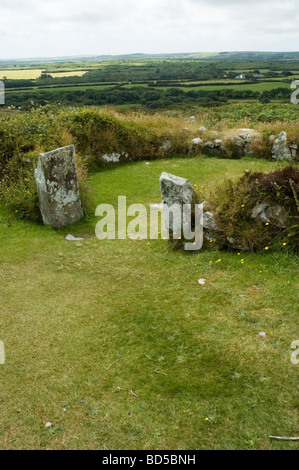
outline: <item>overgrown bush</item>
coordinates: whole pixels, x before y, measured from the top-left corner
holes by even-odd
[[[253,155],[258,157],[267,159],[271,159],[273,140],[271,143],[270,137],[271,133],[267,132],[263,132],[261,136],[256,136],[250,143],[250,145]]]
[[[74,138],[74,143],[79,152],[90,157],[95,165],[102,162],[102,155],[114,153],[124,154],[128,153],[131,156],[137,158],[141,152],[142,142],[145,138],[137,127],[129,126],[128,124],[122,123],[113,116],[101,113],[91,110],[85,110],[75,114],[70,121],[68,129],[71,134]]]
[[[41,221],[41,216],[38,204],[38,196],[34,176],[34,169],[38,159],[35,157],[25,159],[20,156],[16,156],[9,160],[2,175],[0,190],[0,195],[8,207],[17,214],[18,218],[25,218],[34,221]]]
[[[177,154],[181,152],[187,153],[188,147],[188,139],[186,134],[182,129],[178,136],[174,134],[170,131],[162,133],[153,128],[149,123],[143,122],[139,119],[132,120],[128,119],[124,120],[107,113],[102,113],[97,110],[83,110],[74,114],[68,125],[68,130],[74,138],[74,144],[80,153],[89,157],[89,161],[96,165],[103,164],[102,156],[106,154],[118,153],[122,156],[121,160],[126,161],[127,159],[131,160],[152,159],[165,156],[167,150],[163,145],[167,140],[171,139],[171,152]]]
[[[61,119],[60,112],[54,107],[51,107],[21,114],[17,113],[0,118],[0,177],[4,170],[7,163],[14,157],[20,155],[25,155],[33,151],[38,153],[56,148],[63,145],[63,134],[64,130]]]
[[[237,181],[228,180],[210,195],[210,209],[214,214],[220,230],[214,234],[219,248],[232,248],[244,251],[251,251],[280,246],[284,243],[299,251],[299,204],[298,200],[299,188],[299,171],[291,166],[266,174],[245,172],[243,176]],[[268,202],[272,206],[281,206],[287,211],[287,217],[284,229],[273,221],[266,223],[257,218],[252,218],[252,210],[259,204]]]

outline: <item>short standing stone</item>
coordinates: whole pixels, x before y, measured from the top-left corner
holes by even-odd
[[[160,186],[162,198],[163,203],[169,206],[176,204],[182,205],[185,204],[194,204],[197,200],[196,192],[188,179],[183,178],[164,172],[160,175]]]
[[[71,145],[42,154],[40,154],[37,167],[35,171],[35,177],[39,198],[39,204],[44,224],[51,225],[57,229],[76,222],[83,217],[83,213],[79,193],[75,155],[75,150],[73,145]]]
[[[170,209],[175,207],[180,210],[174,215],[173,222],[169,221],[168,216],[166,212],[164,212],[164,216],[165,224],[167,229],[172,230],[178,225],[180,225],[183,219],[183,205],[188,204],[192,205],[197,203],[197,195],[193,187],[188,179],[183,178],[164,172],[160,175],[160,187],[162,199],[163,204],[167,206]]]
[[[243,155],[243,153],[246,142],[241,136],[235,136],[232,140],[233,145],[234,149],[234,152],[238,155]]]
[[[288,146],[287,145],[287,134],[283,131],[282,131],[274,142],[272,148],[272,158],[279,160],[292,160],[292,155],[290,150]]]
[[[244,148],[244,155],[250,155],[254,153],[252,146],[253,139],[254,140],[259,136],[251,134],[247,134],[245,140],[246,142]]]

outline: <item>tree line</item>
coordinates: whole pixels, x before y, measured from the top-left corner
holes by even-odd
[[[268,91],[262,92],[244,89],[240,90],[225,88],[213,91],[200,89],[186,91],[179,88],[172,88],[164,89],[152,87],[137,87],[127,88],[120,86],[113,87],[100,90],[95,89],[79,90],[54,90],[30,90],[6,93],[6,105],[16,107],[14,108],[29,109],[46,105],[50,103],[64,105],[82,105],[86,106],[91,105],[136,105],[151,109],[157,109],[185,105],[215,105],[227,102],[229,100],[247,100],[254,99],[263,102],[268,102],[274,99],[289,99],[290,95],[290,90],[286,88],[278,88]]]

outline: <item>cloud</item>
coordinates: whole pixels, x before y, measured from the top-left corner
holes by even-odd
[[[137,52],[155,53],[236,50],[297,50],[299,42],[299,10],[297,1],[288,0],[284,2],[273,0],[198,0],[87,0],[49,0],[45,2],[30,0],[23,2],[19,0],[0,0],[0,18],[1,58],[93,54],[115,54]]]

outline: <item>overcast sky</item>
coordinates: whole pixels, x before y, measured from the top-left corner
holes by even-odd
[[[299,0],[278,1],[274,0],[46,0],[0,0],[0,59],[76,55],[122,54],[127,53],[205,52],[250,50],[271,51],[299,51]]]

